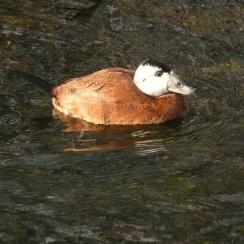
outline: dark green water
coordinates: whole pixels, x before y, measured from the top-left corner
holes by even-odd
[[[46,0],[40,1],[0,0],[0,243],[209,243],[244,243],[244,132],[244,3],[240,1],[166,1],[133,1]],[[197,88],[197,92],[187,99],[188,109],[182,121],[156,126],[132,127],[97,127],[70,121],[65,121],[52,115],[51,99],[32,85],[21,80],[6,77],[9,69],[19,69],[46,79],[54,83],[109,66],[136,67],[146,56],[169,63],[187,83]]]

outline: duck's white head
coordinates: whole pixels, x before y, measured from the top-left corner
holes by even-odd
[[[136,70],[134,78],[134,82],[139,89],[144,93],[150,96],[154,97],[158,97],[168,92],[172,92],[179,93],[184,95],[188,95],[194,92],[196,90],[186,85],[181,81],[179,77],[174,73],[172,69],[163,63],[152,60],[146,60],[140,64]]]

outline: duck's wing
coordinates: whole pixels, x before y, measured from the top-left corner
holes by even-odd
[[[141,99],[143,99],[144,94],[138,90],[133,81],[133,71],[119,68],[108,68],[80,78],[75,78],[59,86],[55,87],[52,93],[53,99],[52,99],[54,107],[59,111],[67,115],[80,118],[95,123],[107,123],[110,121],[109,116],[116,112],[116,117],[128,116],[128,106],[133,112],[141,103]]]
[[[130,70],[119,68],[110,68],[101,70],[89,75],[78,78],[72,79],[57,87],[53,91],[53,96],[57,98],[62,95],[64,97],[73,97],[77,99],[77,97],[94,97],[102,99],[103,97],[107,99],[116,99],[131,96],[133,97],[137,95],[134,93],[138,91],[137,90],[133,82],[134,72]]]

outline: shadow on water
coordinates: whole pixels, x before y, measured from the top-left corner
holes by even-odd
[[[243,243],[244,223],[243,162],[244,88],[243,83],[244,71],[243,4],[239,1],[167,1],[93,1],[88,0],[76,1],[26,1],[0,1],[0,213],[0,243],[7,243],[160,243]],[[182,119],[159,125],[122,127],[118,126],[97,126],[53,113],[50,98],[28,83],[12,77],[7,78],[8,71],[16,69],[44,78],[52,83],[83,75],[102,68],[112,66],[135,68],[144,57],[152,57],[170,64],[179,75],[190,85],[197,88],[197,92],[186,100],[188,108]]]

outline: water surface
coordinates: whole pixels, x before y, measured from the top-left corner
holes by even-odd
[[[244,4],[240,1],[167,1],[84,1],[40,1],[0,0],[0,235],[0,242],[5,243],[195,243],[244,243],[244,149],[243,142],[244,114],[243,110],[244,76]],[[68,78],[86,74],[95,70],[110,66],[135,68],[144,58],[152,57],[170,64],[188,84],[197,88],[197,92],[187,99],[188,108],[182,120],[160,125],[124,127],[118,126],[96,126],[67,119],[53,114],[50,98],[32,85],[22,80],[8,77],[8,71],[14,69],[22,70],[46,79],[55,84]]]

